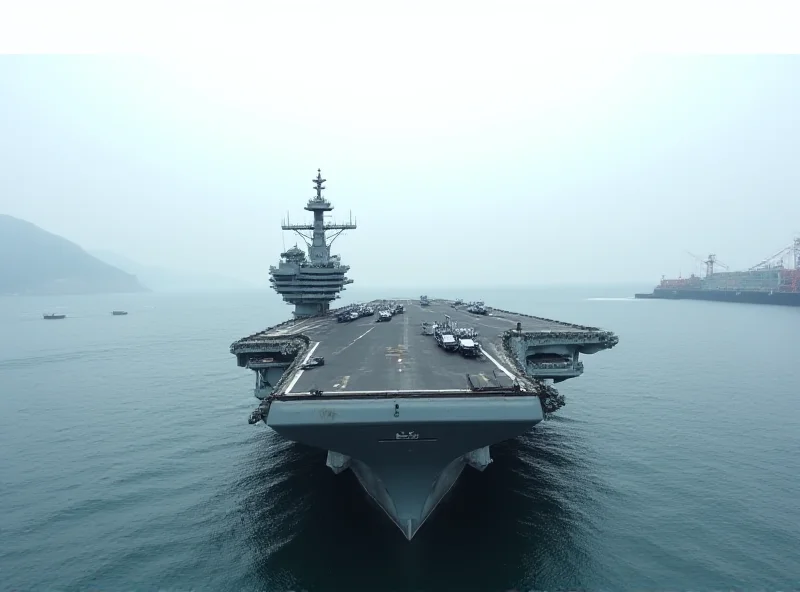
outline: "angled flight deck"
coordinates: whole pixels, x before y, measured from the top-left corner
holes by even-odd
[[[302,335],[310,340],[302,363],[313,357],[324,357],[324,365],[305,370],[298,365],[294,372],[289,373],[273,393],[273,397],[309,395],[310,391],[322,391],[315,396],[366,395],[381,393],[440,393],[469,392],[471,388],[466,375],[473,375],[487,387],[496,374],[514,380],[526,379],[527,375],[503,348],[503,335],[520,327],[523,332],[535,332],[548,337],[553,334],[574,336],[575,346],[590,349],[609,335],[596,329],[502,311],[493,311],[484,316],[468,313],[463,306],[453,308],[452,302],[438,301],[424,307],[413,301],[401,300],[405,312],[394,316],[390,322],[377,322],[373,316],[362,317],[348,323],[339,323],[334,315],[291,322],[279,329],[259,333],[239,342],[242,347],[249,342],[254,344],[278,335]],[[483,351],[477,358],[467,358],[439,347],[432,335],[423,335],[423,323],[443,322],[447,316],[459,325],[475,328]]]

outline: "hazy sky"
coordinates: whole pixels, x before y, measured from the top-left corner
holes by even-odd
[[[472,21],[427,18],[421,12],[402,19],[345,16],[310,19],[301,14],[270,21],[260,32],[267,40],[250,53],[216,52],[178,57],[50,56],[0,57],[0,211],[28,220],[91,249],[111,249],[143,263],[213,272],[265,281],[283,246],[296,241],[279,227],[286,212],[301,221],[317,168],[321,166],[338,219],[353,211],[360,227],[339,237],[334,246],[360,285],[477,283],[518,284],[639,281],[654,283],[662,276],[699,270],[685,250],[706,256],[711,251],[731,267],[746,268],[789,243],[800,229],[800,57],[653,56],[560,49],[531,41],[536,22],[519,13],[472,14]]]

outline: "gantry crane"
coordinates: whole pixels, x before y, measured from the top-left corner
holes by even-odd
[[[752,271],[774,267],[784,268],[783,260],[788,254],[792,253],[792,264],[795,269],[800,269],[800,238],[796,238],[792,243],[784,247],[774,254],[748,269],[748,271]]]

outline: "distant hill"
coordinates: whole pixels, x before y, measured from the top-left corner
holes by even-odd
[[[136,276],[151,289],[158,292],[189,292],[253,290],[261,287],[240,280],[211,273],[194,272],[170,269],[154,266],[141,264],[117,253],[104,250],[91,250],[90,252],[97,258]]]
[[[0,294],[79,294],[102,293],[143,292],[149,291],[136,277],[90,255],[78,245],[66,239],[46,231],[29,222],[6,215],[0,214]]]

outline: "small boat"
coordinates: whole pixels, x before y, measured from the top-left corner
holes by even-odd
[[[114,310],[116,311],[112,311],[112,315],[117,316],[121,316],[129,314],[126,312],[128,311]]]
[[[46,320],[57,320],[66,318],[66,314],[45,314],[47,313],[43,314],[43,318]]]

